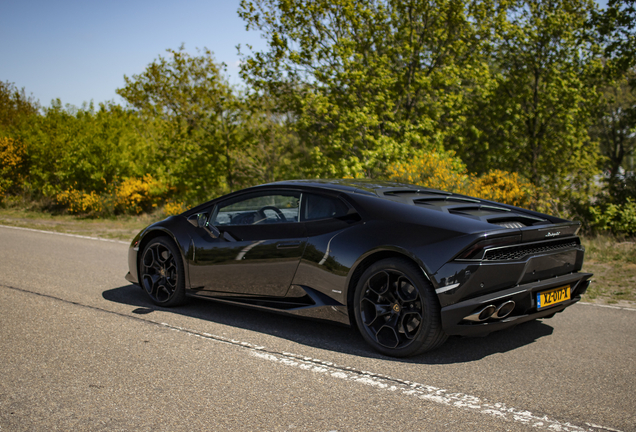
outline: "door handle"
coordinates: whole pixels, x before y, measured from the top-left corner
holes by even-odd
[[[277,243],[277,249],[287,249],[296,248],[300,246],[301,245],[301,241],[294,241],[292,242],[281,242]]]

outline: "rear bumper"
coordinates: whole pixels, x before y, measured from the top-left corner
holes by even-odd
[[[580,300],[580,296],[586,291],[589,284],[589,278],[593,275],[588,273],[573,273],[541,281],[533,282],[460,302],[441,309],[442,326],[445,332],[450,335],[473,336],[482,336],[492,332],[515,326],[524,322],[553,315]],[[483,307],[492,304],[496,306],[510,300],[515,301],[515,307],[510,315],[502,319],[491,318],[482,322],[474,322],[463,319]],[[543,309],[537,310],[536,299],[536,293],[552,288],[560,287],[567,285],[571,285],[571,299]]]

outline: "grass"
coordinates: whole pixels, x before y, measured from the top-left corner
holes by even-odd
[[[582,243],[586,248],[586,253],[583,271],[594,273],[593,281],[582,301],[604,304],[617,304],[636,308],[636,241],[630,241],[607,235],[596,236],[582,236]],[[7,225],[120,240],[129,241],[144,227],[165,217],[161,212],[136,216],[122,216],[100,219],[91,219],[68,215],[54,215],[42,211],[14,208],[0,208],[0,225]]]
[[[586,248],[586,255],[582,271],[594,273],[593,281],[583,299],[585,301],[604,304],[618,304],[630,306],[636,306],[636,242],[623,239],[618,239],[608,235],[599,235],[582,237],[582,243]]]
[[[0,209],[0,225],[5,225],[74,234],[129,241],[144,227],[163,218],[163,214],[159,213],[134,216],[120,216],[109,218],[83,218],[71,215],[55,215],[41,211],[10,208],[8,209]]]

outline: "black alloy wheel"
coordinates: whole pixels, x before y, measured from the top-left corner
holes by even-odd
[[[176,247],[170,239],[161,237],[152,240],[144,249],[140,264],[140,270],[142,285],[145,290],[155,304],[162,306],[176,306],[183,303],[185,299],[184,271],[181,256]]]
[[[424,278],[421,270],[408,260],[399,258],[390,258],[376,262],[364,272],[357,285],[354,301],[354,310],[357,324],[365,340],[375,349],[384,354],[396,357],[403,357],[417,354],[434,349],[448,339],[441,326],[439,303],[429,283]]]

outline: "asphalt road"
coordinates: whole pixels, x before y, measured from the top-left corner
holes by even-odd
[[[127,244],[0,227],[0,430],[278,430],[347,431],[351,430],[500,431],[548,430],[561,431],[636,430],[636,311],[577,304],[551,319],[533,322],[483,338],[451,338],[442,348],[410,360],[388,358],[372,352],[353,329],[197,300],[177,309],[155,308],[141,290],[125,282]]]

